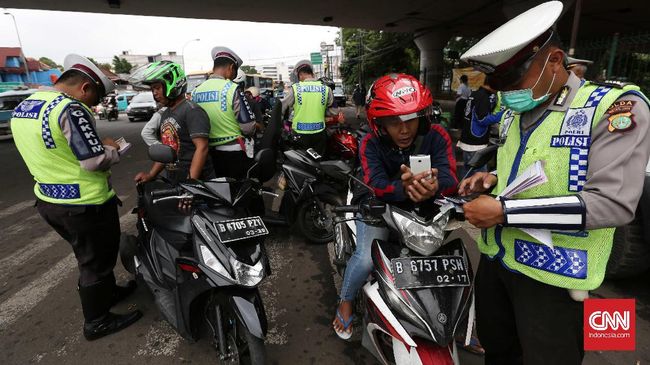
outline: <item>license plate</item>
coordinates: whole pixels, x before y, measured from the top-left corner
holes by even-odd
[[[221,242],[225,243],[261,236],[269,234],[268,230],[265,226],[263,220],[258,216],[244,218],[224,221],[215,222],[216,232]]]
[[[448,287],[469,286],[470,282],[465,259],[461,256],[455,256],[414,257],[404,257],[391,259],[391,262],[395,279],[395,286],[400,289],[407,289],[431,287]]]

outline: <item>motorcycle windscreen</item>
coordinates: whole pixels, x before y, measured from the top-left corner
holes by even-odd
[[[417,275],[426,270],[421,263],[423,259],[430,263],[434,278],[441,277],[440,283],[433,282],[428,278],[416,285],[401,289],[396,286],[396,276],[400,275],[393,259],[400,258],[400,246],[383,241],[374,240],[372,250],[372,256],[374,267],[374,274],[377,279],[380,288],[379,293],[400,321],[405,321],[411,324],[404,326],[413,337],[423,337],[435,342],[441,346],[445,346],[452,342],[456,333],[465,330],[465,319],[469,311],[472,289],[463,279],[461,283],[449,285],[445,281],[445,275],[450,275],[449,269],[445,270],[443,260],[448,260],[452,257],[456,260],[463,260],[470,285],[473,281],[473,274],[470,262],[461,240],[457,239],[450,242],[441,247],[434,255],[423,257],[411,251],[406,256],[414,258],[415,268],[410,265],[402,267],[402,273],[409,270],[411,275]],[[433,270],[435,266],[440,266],[437,270]]]

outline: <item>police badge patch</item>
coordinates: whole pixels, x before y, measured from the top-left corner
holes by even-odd
[[[43,100],[27,99],[20,103],[14,110],[12,114],[12,118],[21,118],[38,119],[41,110],[45,103],[45,101]]]
[[[634,115],[631,111],[636,101],[626,100],[615,101],[608,109],[606,113],[610,115],[608,118],[609,123],[608,128],[608,132],[623,132],[631,130],[635,128],[636,124],[634,120]]]

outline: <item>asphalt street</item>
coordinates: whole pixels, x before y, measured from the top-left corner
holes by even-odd
[[[115,308],[116,313],[135,308],[144,311],[144,317],[130,328],[94,342],[86,342],[81,335],[82,315],[76,290],[77,274],[76,263],[70,247],[39,217],[34,207],[33,181],[11,140],[0,141],[0,156],[5,171],[0,176],[0,224],[3,233],[0,237],[0,364],[177,364],[181,363],[212,364],[216,362],[214,350],[210,341],[205,339],[192,343],[185,341],[163,320],[146,288],[141,286],[134,295]],[[270,364],[375,364],[372,356],[361,347],[358,334],[352,342],[341,341],[335,335],[331,327],[340,279],[332,267],[327,245],[309,245],[299,234],[287,227],[272,227],[266,245],[272,264],[273,274],[262,284],[262,295],[269,318],[270,329],[266,340]],[[637,298],[636,332],[637,348],[635,352],[596,352],[587,354],[584,363],[601,365],[636,364],[650,364],[650,273],[630,280],[606,283],[592,296],[610,298]],[[135,205],[135,188],[133,178],[137,172],[147,170],[151,165],[139,133],[145,122],[129,122],[122,114],[117,122],[98,121],[98,131],[101,137],[123,137],[134,145],[113,170],[113,184],[123,203],[120,211],[122,231],[135,234],[135,221],[130,211]],[[483,364],[483,358],[461,351],[461,364]],[[118,263],[116,270],[119,281],[127,280],[129,276]],[[352,108],[345,108],[347,119],[354,118]],[[473,256],[477,256],[476,247],[469,247]],[[557,323],[557,330],[562,332],[562,323]]]

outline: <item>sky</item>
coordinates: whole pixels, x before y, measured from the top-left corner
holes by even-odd
[[[235,51],[248,65],[272,64],[276,62],[291,64],[308,57],[310,52],[318,52],[322,41],[333,44],[339,28],[319,26],[176,18],[30,10],[6,9],[0,13],[0,47],[17,47],[19,43],[11,17],[3,14],[6,10],[13,14],[16,20],[25,55],[32,58],[47,57],[62,65],[66,54],[75,53],[92,57],[100,62],[110,63],[114,55],[120,55],[125,49],[132,54],[146,54],[150,55],[175,51],[179,54],[184,50],[186,71],[207,70],[211,68],[210,50],[215,46],[226,46]],[[197,38],[201,41],[187,42]]]

